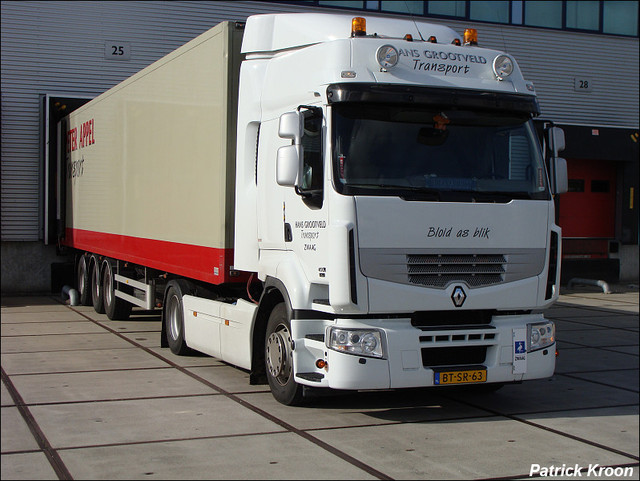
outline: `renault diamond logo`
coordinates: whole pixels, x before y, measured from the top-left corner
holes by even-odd
[[[464,303],[466,299],[466,294],[462,286],[456,286],[454,289],[451,297],[455,307],[461,307]]]

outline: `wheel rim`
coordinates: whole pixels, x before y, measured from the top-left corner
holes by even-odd
[[[177,340],[180,335],[180,330],[181,328],[179,314],[179,300],[176,295],[172,295],[169,300],[167,311],[168,320],[168,324],[170,335],[173,340]]]
[[[272,377],[281,385],[285,385],[288,381],[291,375],[292,360],[291,341],[291,336],[288,329],[285,325],[280,324],[267,340],[266,347],[266,357],[268,370]]]

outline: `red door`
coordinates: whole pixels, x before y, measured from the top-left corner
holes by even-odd
[[[559,209],[559,224],[562,228],[563,242],[565,257],[608,257],[608,239],[614,238],[615,232],[616,167],[613,163],[594,160],[568,160],[569,192],[560,196]]]

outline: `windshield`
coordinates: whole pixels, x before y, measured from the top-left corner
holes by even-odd
[[[424,200],[505,202],[515,198],[538,199],[549,199],[545,169],[536,137],[528,116],[523,114],[384,104],[338,103],[333,105],[333,155],[335,186],[339,193],[366,195],[394,195],[409,199]]]

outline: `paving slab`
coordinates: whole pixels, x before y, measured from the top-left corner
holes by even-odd
[[[638,403],[638,394],[625,389],[618,389],[614,387],[591,382],[571,376],[555,375],[549,379],[527,381],[520,385],[507,385],[497,392],[484,394],[470,393],[463,389],[458,391],[452,390],[450,396],[459,401],[494,412],[511,415],[516,414],[578,410],[578,409],[633,405]]]
[[[512,476],[529,474],[532,462],[546,465],[568,463],[585,465],[595,462],[605,465],[628,463],[630,458],[599,448],[579,443],[566,437],[530,426],[521,422],[500,417],[473,420],[394,424],[344,429],[313,431],[313,435],[395,479],[471,479],[501,477],[506,472]]]
[[[229,366],[229,365],[215,358],[199,353],[195,353],[183,356],[179,356],[172,353],[169,348],[164,348],[156,347],[154,348],[150,348],[150,351],[157,354],[171,363],[181,367],[208,366]],[[158,346],[160,342],[159,336],[158,338],[156,346]]]
[[[600,372],[594,372],[572,373],[571,377],[585,380],[601,384],[607,386],[611,386],[620,388],[634,392],[639,392],[640,384],[639,379],[640,377],[637,369],[626,369],[624,370],[611,370]]]
[[[2,324],[0,328],[2,336],[49,336],[75,334],[84,334],[105,333],[104,328],[90,321],[82,320],[84,321],[73,321],[69,322],[65,321],[52,322],[20,323]]]
[[[13,399],[10,394],[3,381],[0,386],[1,402],[2,407],[9,406],[15,406]]]
[[[76,479],[292,479],[376,479],[375,477],[292,433],[269,434],[131,445],[62,450],[60,454],[65,464]]]
[[[633,369],[638,367],[638,357],[633,355],[595,348],[582,348],[580,349],[571,349],[559,352],[556,364],[556,373],[578,372],[588,370],[593,370],[597,371],[604,370]]]
[[[287,407],[277,402],[270,393],[247,394],[239,396],[280,419],[286,419],[288,423],[300,430],[310,430],[386,424],[393,424],[401,422],[419,422],[450,419],[464,419],[491,416],[486,411],[463,404],[455,400],[444,398],[436,394],[434,390],[401,390],[389,392],[349,393],[318,396],[303,407]]]
[[[518,416],[524,419],[546,427],[606,446],[611,446],[636,458],[640,453],[638,432],[640,428],[639,423],[639,410],[637,405],[612,408],[591,409],[569,412],[565,411],[559,412],[552,412]]]
[[[160,342],[160,331],[144,331],[142,332],[121,332],[122,337],[129,340],[134,342],[135,344],[149,348],[153,348],[159,346]]]
[[[625,315],[623,316],[615,316],[609,317],[603,316],[579,318],[564,318],[564,324],[571,323],[583,326],[591,326],[603,328],[628,329],[632,329],[634,330],[638,328],[638,316],[634,315]]]
[[[616,329],[610,329],[594,330],[588,329],[576,331],[568,331],[558,328],[556,334],[558,340],[574,343],[584,346],[595,347],[619,346],[632,345],[638,346],[638,336],[626,330]]]
[[[158,332],[158,345],[159,343],[159,334],[161,330],[161,322],[154,320],[141,320],[137,321],[133,320],[122,321],[103,320],[96,322],[96,325],[105,327],[118,332]]]
[[[118,369],[129,369],[157,367],[166,367],[167,363],[151,355],[132,346],[130,349],[115,349],[91,351],[62,351],[27,353],[2,353],[1,358],[2,367],[9,375],[20,374],[27,374],[73,372],[94,371]]]
[[[101,331],[90,335],[82,334],[71,334],[51,336],[52,335],[42,336],[38,335],[26,336],[2,337],[1,344],[1,349],[3,353],[31,353],[47,351],[69,351],[92,350],[115,349],[132,348],[132,344],[106,331]]]
[[[59,479],[43,452],[34,452],[30,453],[1,454],[0,468],[1,478],[4,480],[10,479],[17,480],[55,480]]]
[[[606,309],[588,308],[583,307],[578,304],[572,305],[563,302],[559,302],[544,311],[545,317],[554,318],[584,319],[603,317],[608,312]],[[616,316],[618,313],[614,313]]]
[[[614,312],[638,312],[637,295],[635,301],[630,297],[626,296],[622,297],[618,297],[614,294],[608,295],[604,294],[589,296],[561,296],[560,302],[564,304],[579,305],[585,310],[593,309],[594,310],[609,310]]]
[[[57,449],[75,447],[162,441],[227,435],[251,434],[284,431],[280,426],[251,411],[222,395],[215,394],[208,396],[183,397],[175,398],[159,398],[151,400],[132,400],[31,406],[31,412],[38,424],[47,435],[50,444]]]
[[[627,354],[632,355],[638,357],[640,354],[640,350],[638,345],[634,346],[614,346],[604,347],[603,349]]]
[[[15,312],[23,311],[30,312],[37,312],[42,310],[46,311],[57,310],[69,310],[65,304],[51,296],[3,296],[0,299],[0,304],[3,313],[6,309]]]
[[[1,449],[2,453],[20,451],[39,450],[38,444],[34,438],[28,426],[24,420],[17,407],[3,407],[1,411],[1,423],[0,427],[1,437]]]
[[[76,321],[87,321],[87,319],[80,314],[72,311],[67,308],[62,308],[61,310],[47,311],[43,309],[34,312],[26,311],[17,312],[13,309],[3,309],[0,317],[2,325],[7,324],[41,323],[45,322],[50,323]]]
[[[165,397],[209,394],[216,393],[211,388],[169,367],[140,370],[129,370],[93,372],[83,372],[12,376],[12,382],[21,394],[24,401],[29,404],[60,403],[68,403],[73,402]]]
[[[249,372],[221,363],[220,364],[199,367],[193,366],[185,368],[190,372],[199,377],[215,385],[229,393],[263,392],[269,394],[272,398],[268,385],[251,385],[249,382]]]

